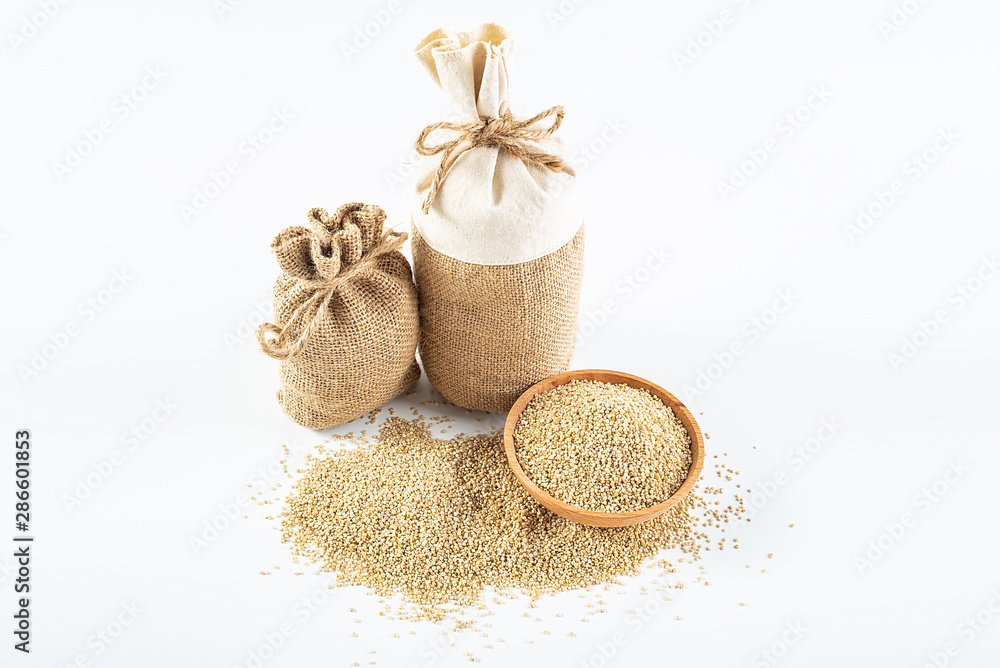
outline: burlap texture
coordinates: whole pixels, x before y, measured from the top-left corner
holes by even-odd
[[[323,429],[347,422],[391,400],[418,380],[421,371],[414,357],[420,331],[417,298],[409,263],[398,249],[406,233],[383,232],[385,213],[377,206],[354,203],[342,206],[331,218],[323,209],[312,209],[308,215],[312,229],[299,226],[287,228],[276,237],[271,246],[283,271],[275,283],[273,293],[276,325],[263,324],[257,336],[265,353],[282,360],[280,370],[281,387],[276,396],[285,413],[299,424],[314,429]],[[277,338],[267,339],[265,333],[277,334]]]
[[[569,369],[575,345],[584,253],[584,231],[583,226],[565,246],[546,256],[520,264],[504,265],[469,264],[433,250],[413,227],[412,246],[421,317],[420,356],[430,382],[448,400],[467,409],[507,412],[522,392],[540,380]]]

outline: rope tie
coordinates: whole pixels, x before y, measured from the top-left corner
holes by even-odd
[[[362,275],[374,269],[377,259],[381,256],[400,249],[407,237],[406,232],[395,232],[390,230],[385,233],[377,245],[364,254],[359,260],[329,279],[298,279],[299,284],[305,287],[316,289],[315,293],[295,310],[282,328],[270,323],[262,323],[256,331],[257,340],[260,348],[264,353],[277,360],[288,360],[298,355],[328,313],[330,298],[347,284]],[[298,320],[316,308],[309,322],[294,341],[290,341],[292,331],[298,328]],[[267,338],[267,334],[273,334],[274,338]]]
[[[442,183],[453,165],[462,154],[476,147],[503,147],[514,157],[524,162],[534,163],[553,172],[573,173],[560,156],[543,152],[534,148],[529,142],[537,142],[551,136],[560,126],[564,116],[564,107],[554,106],[528,119],[520,121],[514,119],[510,111],[506,111],[499,117],[481,117],[478,121],[464,123],[440,122],[429,125],[421,132],[415,143],[415,149],[422,156],[443,155],[422,207],[423,214],[427,214],[440,189]],[[454,139],[431,146],[426,143],[430,135],[437,130],[446,130],[458,134]],[[534,124],[552,116],[556,117],[547,128],[531,128]]]

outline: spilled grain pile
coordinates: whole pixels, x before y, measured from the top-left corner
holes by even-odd
[[[337,576],[337,585],[364,585],[384,597],[398,596],[412,606],[411,618],[444,619],[450,611],[483,606],[486,588],[506,597],[523,593],[532,596],[619,581],[653,562],[672,573],[671,559],[694,561],[718,542],[722,525],[739,519],[744,509],[738,496],[728,506],[710,497],[721,495],[722,489],[702,486],[666,514],[637,526],[618,528],[593,528],[562,519],[537,504],[520,486],[507,466],[500,434],[433,438],[431,421],[418,417],[411,421],[390,416],[372,443],[307,459],[281,515],[283,537],[297,556]]]

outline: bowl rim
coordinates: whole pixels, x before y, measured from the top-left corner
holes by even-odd
[[[508,413],[504,426],[503,443],[508,462],[514,475],[530,495],[543,506],[560,516],[583,524],[599,527],[616,527],[629,526],[650,520],[668,511],[691,492],[700,478],[704,464],[705,454],[704,440],[700,427],[689,409],[672,393],[644,378],[623,372],[603,369],[585,369],[565,372],[548,377],[533,385],[521,394]],[[688,474],[681,486],[667,499],[649,508],[619,513],[611,513],[591,510],[565,503],[538,487],[526,474],[518,461],[513,437],[519,418],[530,401],[537,395],[573,380],[595,380],[647,390],[673,410],[688,432],[691,441],[692,461]]]

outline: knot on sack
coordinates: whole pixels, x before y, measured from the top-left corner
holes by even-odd
[[[297,226],[282,231],[272,242],[272,248],[284,273],[304,288],[313,290],[313,294],[296,308],[282,327],[265,322],[255,330],[260,350],[274,359],[287,360],[299,354],[327,314],[330,298],[361,275],[378,270],[378,260],[384,255],[400,249],[407,238],[407,233],[388,230],[382,233],[385,214],[380,207],[356,203],[341,206],[332,218],[321,208],[312,209],[307,216],[313,229]]]
[[[533,144],[549,137],[559,128],[564,116],[564,107],[554,106],[526,120],[516,121],[509,110],[497,117],[481,117],[479,121],[463,123],[440,122],[429,125],[421,132],[415,143],[415,149],[422,156],[443,155],[421,208],[424,214],[428,213],[448,172],[460,156],[471,149],[484,146],[504,148],[514,157],[528,163],[533,163],[555,172],[561,171],[573,174],[561,156],[537,150]],[[437,130],[445,130],[458,134],[454,139],[431,146],[427,143],[430,135]],[[554,119],[548,127],[532,128],[537,123],[554,115]]]

